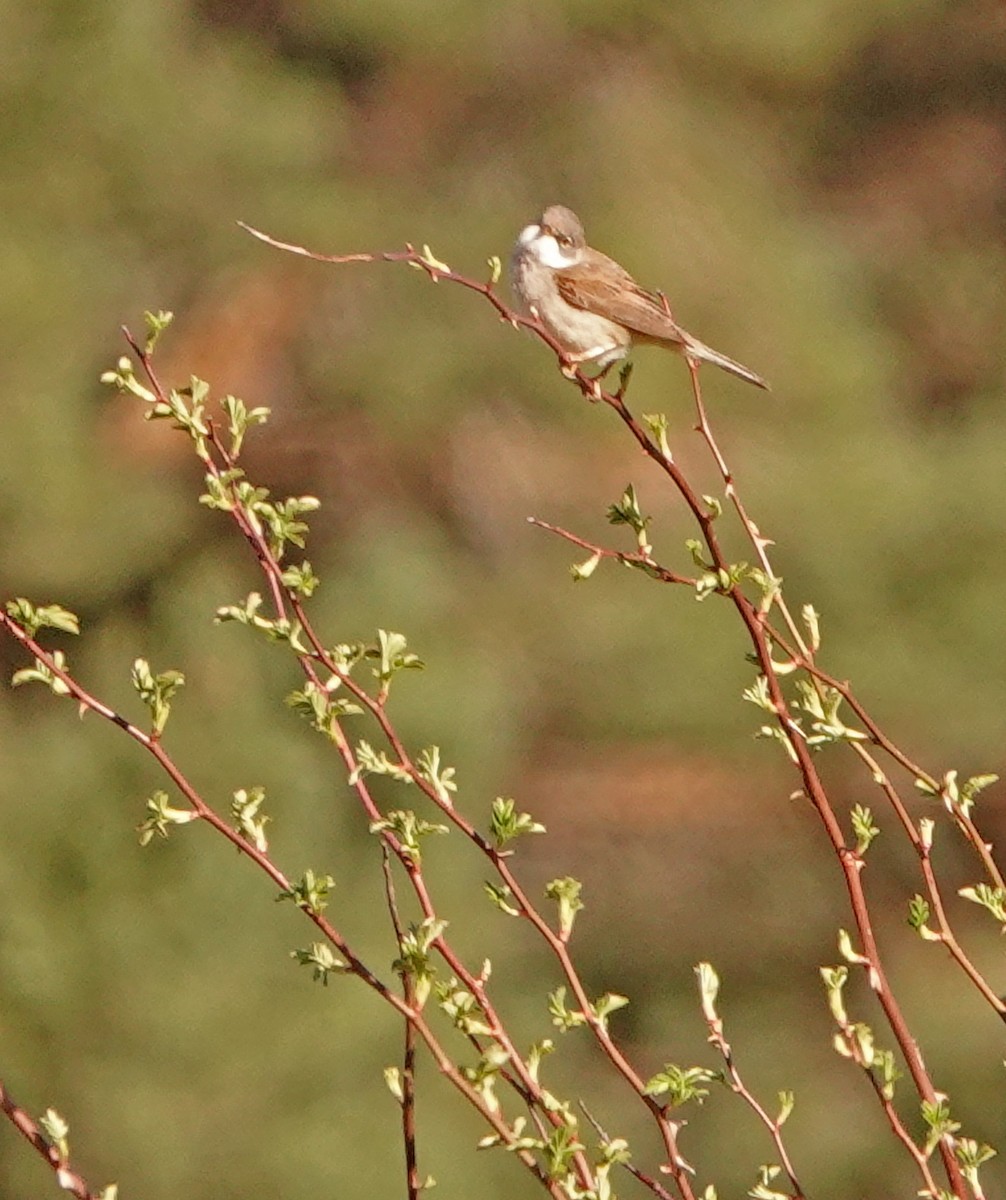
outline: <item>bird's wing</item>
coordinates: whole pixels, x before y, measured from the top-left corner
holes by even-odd
[[[612,260],[607,260],[604,271],[597,271],[590,263],[560,270],[555,273],[556,286],[563,299],[573,306],[608,318],[642,337],[685,344],[687,336],[668,315],[659,296],[642,289],[627,272]]]

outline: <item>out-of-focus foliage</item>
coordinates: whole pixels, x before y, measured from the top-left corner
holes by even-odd
[[[171,743],[211,799],[260,783],[270,792],[273,841],[295,876],[306,866],[337,877],[332,909],[390,959],[385,930],[366,926],[380,899],[377,863],[334,764],[280,702],[295,681],[285,660],[210,616],[254,587],[251,563],[219,517],[197,506],[198,475],[181,440],[96,384],[123,348],[115,327],[154,307],[178,312],[161,364],[175,383],[195,373],[275,414],[247,449],[252,472],[273,489],[320,496],[310,556],[324,580],[314,612],[332,642],[402,628],[433,669],[402,687],[395,709],[408,736],[448,747],[469,810],[484,817],[493,794],[513,793],[555,832],[534,844],[531,876],[583,875],[588,908],[577,927],[599,985],[633,997],[612,1023],[652,1065],[705,1052],[689,968],[700,956],[716,962],[756,1086],[795,1089],[804,1179],[818,1195],[903,1193],[906,1177],[858,1080],[834,1058],[816,970],[844,910],[836,875],[769,748],[749,743],[744,647],[724,608],[607,568],[573,589],[564,548],[524,524],[530,513],[609,540],[604,509],[634,481],[660,558],[685,567],[685,517],[613,424],[561,382],[548,355],[466,295],[394,266],[330,268],[276,254],[237,230],[238,218],[324,252],[396,248],[409,239],[475,275],[546,202],[564,201],[582,214],[592,240],[668,295],[682,324],[773,380],[768,398],[724,377],[706,381],[718,431],[795,604],[810,599],[824,615],[825,659],[932,768],[1001,769],[1004,466],[1006,25],[993,2],[503,1],[151,0],[0,2],[0,243],[3,590],[78,610],[86,636],[70,649],[84,682],[129,709],[129,666],[138,656],[186,672]],[[0,997],[4,1073],[23,1104],[63,1111],[83,1170],[96,1181],[119,1178],[125,1195],[395,1196],[404,1190],[381,1068],[397,1056],[399,1031],[352,982],[312,990],[285,956],[302,932],[243,865],[192,828],[140,853],[134,831],[157,777],[129,745],[40,693],[0,703]],[[997,1087],[990,1018],[956,982],[929,984],[936,949],[905,941],[905,986],[936,1078],[949,1089],[969,1079],[968,1131],[992,1141],[981,1086]],[[427,1068],[419,1147],[446,1194],[534,1195],[510,1161],[441,1149],[478,1136]],[[722,1157],[721,1194],[735,1194],[771,1152],[718,1094],[687,1130],[698,1161]],[[653,351],[640,354],[630,396],[637,412],[667,411],[678,457],[702,471],[682,365]],[[471,946],[497,945],[527,1041],[547,1033],[542,961],[513,951],[488,904]],[[44,1170],[0,1128],[0,1196],[42,1194]],[[913,864],[892,856],[885,869],[894,931],[913,884]],[[480,875],[444,881],[463,909]],[[598,1115],[621,1132],[616,1092]],[[841,793],[848,764],[836,756],[830,776]],[[6,674],[21,661],[0,642]]]

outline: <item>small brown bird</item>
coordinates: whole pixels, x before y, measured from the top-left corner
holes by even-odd
[[[511,286],[524,312],[538,320],[559,343],[571,364],[592,363],[604,368],[627,356],[634,344],[654,344],[670,349],[696,360],[711,363],[761,388],[769,388],[764,378],[701,342],[675,323],[659,294],[642,289],[623,267],[604,254],[588,246],[580,219],[569,209],[560,205],[548,206],[536,222],[525,227],[519,235],[510,260]]]

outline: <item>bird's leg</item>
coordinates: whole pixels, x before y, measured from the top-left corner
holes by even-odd
[[[592,376],[587,376],[584,371],[585,360],[581,358],[573,358],[560,355],[559,359],[561,374],[571,380],[578,380],[584,393],[591,402],[598,402],[601,398],[601,382],[607,375],[614,364],[614,360],[605,365],[598,373]]]
[[[596,403],[600,401],[602,397],[601,383],[608,374],[614,364],[614,360],[606,365],[596,374],[590,377],[590,387],[589,391],[584,393],[592,403]]]

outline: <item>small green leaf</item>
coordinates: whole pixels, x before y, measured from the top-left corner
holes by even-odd
[[[385,693],[390,685],[392,679],[400,670],[413,669],[423,669],[425,664],[418,656],[407,649],[407,639],[400,633],[378,629],[378,643],[366,649],[366,657],[379,660],[379,665],[374,670],[374,676],[378,678]]]
[[[856,851],[857,855],[861,856],[865,854],[872,842],[880,833],[880,829],[873,823],[871,808],[858,804],[853,807],[851,815],[852,828],[857,840]]]
[[[170,806],[167,793],[157,789],[146,802],[147,818],[138,828],[140,846],[147,846],[155,835],[167,839],[171,825],[183,825],[199,819],[199,813],[193,809],[178,809]]]
[[[439,746],[432,746],[423,750],[418,757],[417,764],[421,778],[433,788],[439,801],[446,807],[453,807],[451,794],[457,792],[457,784],[455,780],[455,768],[441,765]]]
[[[812,604],[805,604],[801,610],[801,615],[808,632],[809,643],[811,651],[815,654],[820,648],[821,643],[820,628],[820,615]]]
[[[5,606],[8,615],[15,621],[33,638],[43,628],[52,628],[73,634],[79,634],[79,617],[58,605],[36,606],[22,596],[7,602]]]
[[[333,696],[329,690],[309,680],[302,690],[295,690],[287,696],[285,702],[292,710],[312,723],[314,728],[328,736],[333,736],[333,723],[345,716],[362,714],[363,710],[358,704],[345,698]]]
[[[587,1018],[582,1012],[569,1010],[565,1003],[566,987],[559,987],[548,995],[548,1009],[553,1025],[565,1032],[587,1024]]]
[[[782,578],[769,575],[759,567],[748,567],[747,576],[758,588],[761,594],[760,609],[766,613],[781,593]],[[791,663],[783,667],[776,667],[779,672],[785,674],[795,669]]]
[[[638,545],[642,553],[648,554],[651,549],[646,534],[647,528],[653,518],[642,515],[634,487],[631,483],[626,486],[620,501],[610,505],[607,511],[607,519],[611,525],[628,525],[636,535]]]
[[[411,977],[415,1002],[420,1009],[424,1006],[433,986],[435,970],[430,961],[430,948],[441,936],[448,925],[447,921],[430,917],[417,924],[411,924],[408,931],[403,934],[400,943],[400,956],[394,961],[394,968],[400,975]]]
[[[584,905],[580,898],[582,884],[571,876],[553,880],[546,886],[545,893],[547,898],[558,901],[560,936],[565,942],[570,936],[577,913],[583,909]]]
[[[553,1130],[542,1149],[546,1159],[546,1170],[549,1178],[553,1180],[561,1180],[569,1174],[574,1156],[584,1149],[573,1128],[568,1125],[563,1124]]]
[[[311,597],[321,582],[313,571],[309,562],[305,560],[300,565],[287,567],[281,574],[281,582],[291,591],[306,598]]]
[[[851,742],[868,740],[868,735],[862,731],[846,726],[837,713],[844,699],[836,689],[822,686],[807,680],[797,680],[796,686],[802,697],[797,706],[812,717],[811,726],[812,733],[806,739],[808,745],[816,748],[828,744],[841,741]]]
[[[232,459],[237,459],[240,454],[244,437],[250,428],[266,423],[271,411],[265,407],[258,407],[248,410],[243,400],[227,394],[220,402],[228,422],[228,429],[231,438],[230,455]]]
[[[261,815],[260,811],[265,799],[265,790],[261,787],[254,787],[250,789],[240,789],[234,792],[231,807],[231,814],[235,821],[238,832],[261,853],[266,853],[268,849],[268,842],[265,832],[265,827],[270,819],[267,815]]]
[[[436,984],[434,990],[439,1006],[457,1028],[467,1036],[477,1037],[490,1036],[493,1030],[475,996],[470,992],[459,986],[456,979],[452,978],[449,982]]]
[[[65,1162],[69,1155],[68,1137],[69,1127],[64,1118],[54,1109],[48,1108],[39,1119],[39,1125],[43,1131],[48,1142],[56,1151],[61,1162]]]
[[[673,462],[673,457],[670,449],[667,435],[668,427],[668,421],[666,415],[659,413],[654,414],[642,414],[642,420],[656,443],[664,459],[669,462]]]
[[[628,997],[615,993],[606,993],[592,1005],[592,1012],[606,1031],[608,1027],[608,1018],[610,1014],[630,1004]]]
[[[897,1066],[894,1053],[888,1050],[875,1050],[870,1065],[871,1074],[879,1085],[881,1093],[888,1102],[894,1098],[896,1082],[902,1078],[903,1074]]]
[[[751,1188],[747,1194],[752,1200],[791,1200],[790,1194],[786,1192],[781,1192],[771,1186],[773,1181],[781,1173],[781,1168],[775,1164],[763,1164],[759,1169],[758,1182]]]
[[[312,870],[306,870],[300,881],[281,891],[276,897],[277,901],[291,900],[300,908],[315,915],[320,915],[328,905],[329,894],[335,885],[335,881],[331,875],[316,876]]]
[[[708,1094],[708,1088],[704,1085],[722,1080],[721,1073],[698,1067],[683,1068],[675,1064],[665,1064],[663,1070],[652,1077],[645,1085],[644,1094],[654,1096],[666,1097],[666,1103],[672,1107],[678,1107],[693,1100],[700,1104]]]
[[[720,985],[719,977],[710,963],[702,962],[696,966],[695,971],[699,985],[701,1005],[705,1019],[711,1022],[717,1020],[716,1003]]]
[[[514,906],[510,901],[513,892],[508,886],[496,884],[487,880],[483,885],[485,891],[495,906],[506,914],[515,917],[520,916],[520,909]]]
[[[993,888],[983,882],[971,887],[965,887],[958,890],[958,894],[963,898],[984,908],[998,921],[1002,924],[1006,924],[1006,891],[998,887]]]
[[[541,1062],[545,1056],[554,1052],[556,1044],[550,1039],[545,1039],[532,1045],[527,1056],[527,1065],[529,1074],[535,1083],[539,1083]]]
[[[491,836],[499,849],[508,842],[522,835],[544,833],[546,827],[535,820],[526,812],[518,813],[515,800],[509,798],[498,797],[493,801],[490,825]]]
[[[795,1094],[791,1091],[785,1090],[778,1093],[780,1105],[779,1111],[775,1122],[777,1127],[781,1127],[786,1122],[793,1111],[795,1106]]]
[[[960,789],[960,804],[965,813],[970,812],[979,793],[999,780],[999,776],[995,774],[981,774],[969,778]]]
[[[436,280],[438,271],[445,275],[450,275],[450,267],[437,258],[433,257],[433,253],[429,246],[423,245],[423,251],[420,255],[418,263],[408,263],[418,271],[429,269],[434,283]]]
[[[433,834],[449,834],[449,826],[430,822],[417,816],[412,810],[395,810],[387,814],[384,818],[372,822],[369,828],[371,833],[388,831],[393,832],[398,841],[400,850],[414,865],[419,866],[422,862],[422,839]]]
[[[961,1124],[951,1118],[949,1103],[946,1097],[938,1094],[937,1099],[933,1102],[922,1101],[920,1108],[922,1117],[929,1129],[925,1145],[926,1155],[931,1154],[939,1142],[944,1138],[952,1135],[959,1131]]]
[[[957,1138],[954,1144],[954,1151],[962,1170],[963,1174],[975,1196],[980,1196],[984,1194],[978,1179],[979,1168],[986,1162],[996,1155],[997,1151],[988,1145],[979,1143],[975,1139],[965,1138]]]
[[[392,761],[384,751],[377,752],[368,741],[361,740],[356,749],[355,754],[357,765],[350,775],[349,782],[351,786],[356,784],[362,777],[372,774],[388,776],[399,782],[408,784],[413,782],[409,769],[404,764]]]
[[[849,962],[858,965],[870,966],[870,959],[856,951],[853,946],[851,936],[845,929],[839,929],[838,944],[841,955]]]
[[[34,667],[20,669],[12,675],[11,683],[14,688],[30,682],[39,682],[50,688],[55,695],[65,696],[70,694],[71,690],[67,684],[45,663],[40,659],[36,658]],[[67,666],[65,656],[62,651],[53,651],[50,656],[55,667],[61,671],[65,671]]]
[[[312,970],[312,979],[324,986],[328,985],[330,975],[336,973],[344,973],[350,970],[348,964],[334,953],[327,943],[315,942],[309,947],[292,951],[290,956],[301,965],[311,966]]]
[[[770,713],[775,714],[776,710],[775,704],[771,696],[767,676],[758,674],[753,685],[743,690],[742,697],[745,701],[752,703]]]
[[[158,736],[163,732],[170,714],[170,701],[179,688],[184,685],[185,677],[180,671],[171,670],[154,675],[145,659],[140,658],[134,661],[132,673],[132,683],[141,700],[147,707],[151,715],[153,730]]]
[[[400,1069],[395,1066],[389,1066],[384,1068],[384,1077],[386,1085],[394,1098],[400,1103],[404,1103],[404,1094],[402,1082],[402,1075]]]
[[[160,336],[169,326],[173,319],[173,313],[165,310],[160,310],[155,313],[147,311],[143,314],[147,332],[145,342],[145,352],[148,357],[153,354]]]
[[[839,1025],[844,1027],[848,1022],[842,994],[845,985],[848,979],[848,969],[845,965],[832,968],[821,968],[820,972],[827,991],[830,1009],[834,1018]]]
[[[601,560],[603,555],[599,552],[593,554],[587,559],[579,563],[571,564],[569,569],[572,577],[575,582],[583,581],[591,577]]]
[[[131,394],[142,400],[149,405],[158,405],[156,394],[136,380],[134,364],[128,357],[124,356],[119,358],[114,369],[102,373],[100,380],[103,384],[113,386],[122,392]],[[154,413],[149,412],[145,415],[149,417]]]
[[[908,910],[908,923],[911,928],[925,937],[928,933],[930,940],[939,936],[932,934],[926,927],[931,914],[930,904],[921,895],[917,894],[909,901]]]

